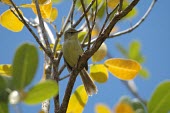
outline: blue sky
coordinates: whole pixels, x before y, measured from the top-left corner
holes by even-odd
[[[170,15],[168,12],[170,9],[169,5],[170,1],[168,0],[158,0],[158,1],[152,11],[148,17],[144,22],[144,23],[131,33],[117,37],[113,39],[109,39],[105,42],[107,43],[109,52],[115,57],[122,57],[122,56],[115,47],[115,43],[119,43],[127,47],[130,42],[134,40],[138,40],[141,42],[143,55],[146,57],[146,61],[143,66],[149,70],[150,74],[150,78],[145,80],[140,77],[135,77],[135,81],[138,88],[138,91],[141,96],[142,97],[147,100],[149,99],[154,89],[160,82],[165,80],[170,79],[169,69],[170,65],[170,53],[168,52],[170,47],[170,20]],[[103,103],[107,105],[113,110],[113,107],[122,95],[126,95],[134,98],[125,86],[121,83],[119,79],[109,74],[109,80],[104,84],[100,84],[96,83],[99,91],[97,95],[90,97],[83,113],[94,113],[94,108],[97,103]],[[38,46],[35,41],[26,28],[24,28],[22,32],[16,33],[11,32],[0,26],[0,39],[1,37],[0,46],[0,53],[1,51],[0,60],[0,64],[11,64],[13,56],[17,47],[24,42],[30,42],[36,44],[38,48]],[[120,27],[120,29],[125,29],[130,23],[135,24],[143,15],[149,6],[152,0],[146,0],[148,1],[141,0],[137,6],[138,12],[137,16],[133,19],[128,21],[123,21],[122,24],[118,24]],[[60,28],[61,22],[63,16],[67,16],[69,10],[70,2],[71,0],[66,1],[62,4],[55,5],[59,12],[59,16],[57,19],[55,24]],[[20,104],[21,110],[22,108],[23,113],[27,113],[31,112],[33,113],[37,113],[40,108],[40,105],[34,106],[29,106],[24,104]],[[37,83],[40,79],[42,74],[42,64],[43,58],[41,52],[39,52],[40,62],[38,71],[34,80],[32,83],[33,84]],[[64,91],[67,81],[67,79],[60,83],[61,91]],[[0,4],[0,13],[1,13],[8,8],[1,4]],[[74,89],[81,84],[79,77],[76,83]],[[30,18],[32,17],[32,13],[25,14]],[[10,113],[14,113],[12,108]],[[51,112],[53,111],[53,107],[51,107]],[[23,0],[20,2],[24,2]]]

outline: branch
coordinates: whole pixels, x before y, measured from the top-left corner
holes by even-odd
[[[41,13],[39,5],[38,0],[35,0],[35,3],[38,16],[40,28],[41,28],[42,35],[46,45],[47,49],[47,51],[50,53],[48,54],[52,54],[52,53],[49,42],[47,37],[48,37],[45,29],[44,24]],[[49,56],[52,57],[52,56],[53,55]]]
[[[87,49],[90,49],[90,45],[91,35],[92,28],[91,30],[90,23],[88,17],[88,16],[85,10],[85,6],[83,0],[80,0],[80,1],[82,5],[83,11],[85,13],[83,13],[85,17],[87,26],[88,27],[88,31],[89,41]]]
[[[145,105],[146,105],[146,101],[136,92],[134,91],[128,83],[129,82],[121,80],[122,84],[123,82],[124,84],[129,90],[132,94],[133,95],[137,98]]]
[[[15,9],[17,13],[18,14],[20,19],[21,19],[23,23],[29,31],[33,36],[37,42],[43,50],[48,56],[49,57],[52,55],[50,54],[49,53],[42,43],[34,32],[27,23],[22,15],[19,10],[16,6],[14,2],[11,0],[10,1],[12,5]]]
[[[122,10],[123,2],[123,0],[120,0],[119,5],[118,13],[119,12],[123,11]]]
[[[63,33],[69,22],[70,17],[72,16],[74,11],[75,5],[77,0],[73,0],[72,7],[71,5],[70,11],[63,26],[60,32],[60,34]]]
[[[111,38],[119,36],[124,34],[129,33],[133,31],[135,29],[140,25],[143,23],[141,22],[145,22],[144,21],[150,13],[154,6],[157,0],[153,0],[151,4],[146,12],[142,18],[133,26],[132,27],[125,30],[121,31],[109,36],[108,38]]]
[[[92,0],[88,7],[87,8],[85,12],[86,12],[85,14],[83,13],[79,19],[74,25],[73,23],[73,28],[74,28],[81,22],[85,15],[90,9],[94,3],[95,1],[96,0]]]

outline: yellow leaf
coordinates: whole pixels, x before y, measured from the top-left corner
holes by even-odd
[[[52,8],[52,4],[51,0],[49,0],[45,2],[43,0],[42,2],[43,4],[38,5],[40,6],[40,10],[41,12],[42,18],[47,19],[49,19],[51,15]],[[21,7],[28,8],[32,8],[33,12],[37,15],[37,12],[36,7],[34,2],[30,3],[32,4],[25,4],[21,5]]]
[[[98,62],[102,60],[103,58],[104,60],[104,58],[107,54],[107,47],[105,43],[102,43],[102,44],[98,50],[96,51],[92,57],[92,61],[94,62]]]
[[[129,80],[134,79],[139,71],[140,71],[141,67],[139,63],[133,60],[127,59],[115,58],[111,58],[113,59],[109,59],[104,62],[106,63],[104,63],[108,70],[114,75],[118,78],[122,80]]]
[[[95,107],[95,113],[111,113],[111,110],[108,108],[109,107],[103,104],[97,104]]]
[[[44,4],[50,0],[38,0],[39,5],[40,4]],[[33,1],[35,4],[34,0]]]
[[[8,76],[12,76],[11,75],[12,68],[10,67],[12,67],[11,64],[1,64],[0,67],[0,75]]]
[[[107,6],[113,9],[119,4],[120,0],[108,0],[107,4],[109,5]]]
[[[91,34],[92,36],[93,37],[98,35],[99,31],[99,30],[95,28],[96,29],[93,29]]]
[[[106,67],[102,64],[93,64],[95,65],[91,65],[90,68],[90,75],[92,78],[94,80],[99,83],[103,83],[107,81],[108,79],[108,72]]]
[[[135,113],[135,112],[131,106],[132,105],[130,105],[127,103],[122,102],[118,104],[115,109],[115,113]]]
[[[1,0],[2,3],[9,5],[11,5],[11,4],[10,0]]]
[[[88,96],[83,85],[82,85],[80,86],[76,89],[76,90],[71,96],[70,100],[69,101],[68,108],[66,113],[82,113],[85,106],[88,100]]]
[[[52,8],[51,14],[49,20],[48,18],[49,22],[51,22],[55,21],[56,17],[57,19],[58,14],[58,10],[56,8]]]
[[[18,32],[22,30],[24,26],[24,25],[13,13],[10,9],[6,11],[1,14],[0,22],[2,26],[8,29],[9,30],[13,31],[14,32]],[[23,14],[21,10],[19,10],[21,14]]]

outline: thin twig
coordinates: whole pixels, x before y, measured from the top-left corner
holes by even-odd
[[[109,14],[108,11],[108,0],[106,0],[106,14],[108,15]]]
[[[83,13],[76,23],[73,24],[73,28],[74,28],[81,22],[85,15],[91,8],[95,1],[96,0],[92,0],[90,4],[88,6],[85,12],[87,12],[85,14]]]
[[[102,27],[99,33],[100,36],[103,31],[110,17],[117,9],[119,5],[119,3],[111,12],[107,14],[106,18]]]
[[[108,38],[111,38],[119,36],[124,34],[129,33],[133,31],[135,29],[140,25],[143,23],[141,22],[145,22],[144,21],[147,17],[153,8],[157,0],[153,0],[151,4],[146,12],[140,20],[133,26],[132,27],[125,30],[121,31],[109,36]]]
[[[119,12],[123,11],[122,10],[123,2],[123,0],[120,0],[119,5],[118,13]]]
[[[42,43],[34,32],[27,23],[24,19],[18,8],[16,7],[15,3],[11,0],[10,1],[12,5],[15,9],[16,11],[23,23],[29,31],[33,36],[37,42],[46,54],[50,57],[52,55],[50,54],[49,53]]]
[[[59,69],[58,74],[60,75],[66,67],[66,64],[65,64]]]
[[[91,37],[91,30],[92,32],[90,25],[90,23],[88,19],[88,16],[85,10],[85,5],[83,1],[84,0],[80,0],[80,1],[82,5],[83,11],[85,13],[83,13],[85,17],[87,26],[88,28],[88,38],[89,36],[88,43],[89,41],[87,48],[87,50],[90,49],[90,45]]]
[[[70,75],[70,74],[67,75],[59,79],[59,81],[63,80],[71,76]]]
[[[71,19],[71,28],[73,24],[73,19],[75,6],[77,0],[73,0],[73,10],[71,14],[70,21]]]
[[[41,28],[43,38],[45,42],[47,48],[47,52],[48,50],[49,54],[52,54],[51,47],[50,49],[50,44],[48,40],[48,38],[44,25],[44,21],[43,21],[40,9],[39,5],[38,0],[35,0],[35,4],[38,16],[40,28]],[[51,55],[50,57],[52,57]]]
[[[74,0],[70,9],[70,11],[65,21],[64,25],[63,25],[61,30],[60,33],[60,34],[63,33],[68,24],[70,20],[70,18],[74,11],[75,5],[77,0]],[[74,27],[73,25],[72,27]]]
[[[132,88],[131,88],[127,82],[128,81],[122,81],[121,79],[121,82],[125,84],[125,85],[133,95],[137,98],[145,105],[146,105],[146,101],[136,92],[134,92]]]

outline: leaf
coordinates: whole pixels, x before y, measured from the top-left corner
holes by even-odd
[[[95,113],[111,113],[111,110],[108,108],[109,107],[103,104],[97,104],[95,107]]]
[[[90,75],[92,78],[94,80],[99,83],[103,83],[107,81],[108,79],[108,72],[106,67],[102,64],[93,64],[95,65],[91,65],[90,68]]]
[[[6,102],[1,102],[0,100],[0,113],[8,113],[9,112],[8,109],[8,103]]]
[[[130,43],[129,50],[129,57],[130,59],[134,59],[135,60],[138,56],[140,52],[141,46],[139,41],[134,41]]]
[[[51,0],[48,0],[44,2],[42,0],[42,3],[38,6],[40,6],[40,10],[41,12],[42,18],[47,19],[49,19],[51,15],[52,8],[52,4]],[[22,4],[21,7],[27,8],[31,8],[33,12],[37,15],[37,12],[36,7],[34,2],[30,3],[32,4]]]
[[[146,113],[145,108],[145,107],[141,101],[138,99],[136,98],[132,100],[131,104],[133,108],[135,111],[136,112],[145,113]],[[141,111],[142,111],[143,112],[141,112]]]
[[[100,19],[102,19],[103,18],[105,13],[106,5],[105,1],[101,0],[99,1],[102,3],[99,4],[98,9],[97,17]]]
[[[116,47],[121,53],[121,54],[127,58],[128,58],[128,52],[121,44],[117,43],[116,46]]]
[[[52,0],[53,3],[58,3],[62,1],[63,0]]]
[[[130,19],[136,16],[137,14],[137,9],[135,7],[122,19]],[[124,0],[122,9],[124,10],[128,5],[129,7],[130,2],[128,0]]]
[[[66,113],[82,113],[85,106],[88,100],[88,96],[83,85],[79,86],[71,96],[70,100],[69,101],[68,108]]]
[[[7,10],[1,14],[0,23],[1,25],[7,29],[12,31],[15,32],[19,32],[23,29],[24,25],[12,12],[10,9],[8,10]],[[21,14],[23,14],[21,10],[19,10]],[[17,14],[15,10],[13,9],[16,14]]]
[[[130,104],[122,102],[121,102],[117,104],[115,108],[115,113],[135,113],[135,112]]]
[[[91,36],[93,37],[98,35],[99,31],[99,29],[95,28],[92,30]]]
[[[143,68],[139,71],[139,75],[144,78],[148,78],[149,77],[149,73],[147,69]]]
[[[55,96],[56,95],[57,95],[59,88],[58,90],[58,86],[57,83],[53,80],[47,80],[42,82],[41,82],[30,89],[26,94],[25,98],[22,100],[27,104],[37,104],[43,102],[43,101],[51,98]]]
[[[32,80],[36,72],[38,65],[38,53],[36,47],[34,45],[27,43],[23,44],[17,49],[17,50],[14,57],[13,64],[12,75],[13,73],[13,83],[15,86],[17,90],[21,90],[27,86]]]
[[[1,0],[0,2],[1,2],[8,5],[12,5],[10,1],[11,0]]]
[[[107,47],[105,43],[102,43],[102,44],[98,50],[96,51],[92,57],[92,61],[94,62],[98,62],[104,59],[107,54]]]
[[[6,76],[11,76],[11,73],[12,69],[11,64],[0,64],[0,74],[5,76],[8,75]]]
[[[119,4],[120,0],[108,0],[107,3],[108,7],[112,9],[113,9]]]
[[[139,63],[143,63],[144,61],[145,60],[140,51],[141,50],[141,46],[139,41],[132,41],[129,47],[129,51],[128,58],[138,61]]]
[[[8,97],[9,93],[5,90],[8,89],[13,90],[13,86],[11,85],[12,81],[11,83],[12,79],[12,77],[6,76],[0,76],[0,102],[7,103],[8,101]]]
[[[134,79],[139,71],[140,71],[141,67],[139,63],[133,60],[128,59],[116,58],[111,58],[113,59],[109,59],[104,62],[106,63],[104,63],[107,68],[113,75],[122,80],[130,80]]]
[[[81,43],[82,42],[84,38],[87,33],[87,31],[83,31],[79,33],[78,34],[78,39]],[[88,40],[87,38],[85,42],[89,41]]]
[[[165,81],[158,85],[151,97],[147,105],[148,109],[148,113],[168,113],[170,110],[170,81],[168,80],[169,81]]]
[[[50,23],[56,20],[56,19],[58,15],[58,10],[56,8],[52,8],[51,14],[49,19],[48,19]]]
[[[6,88],[6,84],[5,81],[1,75],[0,76],[0,92]]]

